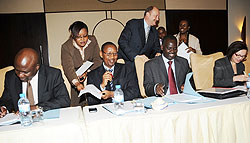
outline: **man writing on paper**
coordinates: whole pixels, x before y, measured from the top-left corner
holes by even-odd
[[[117,49],[116,45],[111,42],[107,42],[102,45],[100,53],[100,56],[103,60],[103,64],[96,69],[88,73],[88,77],[87,84],[93,84],[102,91],[103,96],[102,96],[101,100],[92,95],[88,95],[87,97],[88,105],[92,105],[112,102],[112,99],[114,96],[115,85],[121,85],[121,89],[123,90],[124,94],[124,99],[125,101],[134,99],[135,98],[139,97],[139,88],[138,84],[135,79],[135,75],[132,70],[128,67],[122,64],[117,63],[117,58],[118,56]]]
[[[177,94],[181,92],[183,88],[186,76],[190,71],[190,69],[187,60],[181,57],[177,56],[177,41],[175,37],[171,35],[169,35],[164,38],[163,43],[163,53],[162,55],[151,60],[145,63],[144,74],[144,85],[145,91],[147,96],[154,96],[154,95],[158,96],[163,96],[166,94]]]
[[[18,52],[15,58],[14,63],[14,68],[16,69],[10,71],[6,73],[5,78],[5,82],[3,95],[0,99],[0,106],[1,108],[0,117],[6,116],[7,110],[10,112],[14,111],[17,112],[18,110],[18,102],[20,93],[26,93],[26,96],[30,103],[32,109],[34,109],[37,105],[43,107],[43,110],[47,110],[65,107],[70,107],[70,101],[68,93],[62,77],[61,70],[39,64],[39,57],[36,51],[32,49],[28,48],[24,48]]]

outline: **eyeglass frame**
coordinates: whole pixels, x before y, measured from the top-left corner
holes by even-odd
[[[244,58],[243,59],[247,57],[247,55],[242,55],[235,53],[234,53],[237,58],[242,57],[240,58]]]
[[[114,56],[118,56],[118,52],[114,53],[107,53],[103,51],[101,51],[109,57],[112,55]]]

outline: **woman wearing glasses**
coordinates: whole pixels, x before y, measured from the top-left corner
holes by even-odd
[[[78,103],[80,102],[80,98],[78,96],[78,92],[84,88],[83,83],[86,78],[86,73],[84,74],[80,77],[77,76],[75,72],[84,62],[89,61],[94,62],[93,66],[89,69],[92,70],[96,68],[101,65],[102,61],[99,55],[100,50],[96,39],[94,36],[88,35],[88,28],[86,24],[80,21],[77,21],[72,24],[71,24],[69,28],[70,36],[68,40],[62,45],[61,52],[61,60],[64,72],[69,82],[73,85],[71,89],[71,106],[77,106],[79,105],[84,106],[86,102],[84,102]]]
[[[214,72],[214,86],[217,87],[231,87],[239,85],[244,85],[244,82],[247,81],[248,76],[246,74],[244,71],[245,71],[245,65],[242,63],[246,58],[248,51],[247,45],[243,42],[239,41],[234,41],[228,48],[226,57],[219,59],[215,61]]]

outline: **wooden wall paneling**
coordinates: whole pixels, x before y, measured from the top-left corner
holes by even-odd
[[[25,14],[0,14],[0,20],[1,18],[0,26],[2,29],[0,35],[0,40],[2,52],[0,54],[1,59],[0,62],[0,68],[7,67],[5,66],[13,65],[14,58],[17,52],[22,48],[27,48],[25,47],[33,48],[39,51],[40,44],[43,47],[44,63],[48,65],[48,51],[46,27],[45,17],[44,13],[33,13],[27,14],[29,13]]]

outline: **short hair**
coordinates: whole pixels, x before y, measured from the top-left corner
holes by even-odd
[[[239,51],[242,50],[247,50],[248,52],[248,48],[246,44],[247,43],[245,43],[241,41],[236,41],[230,44],[230,45],[227,49],[227,56],[230,60],[233,55],[234,54]]]
[[[190,26],[191,28],[191,24],[189,19],[185,18],[183,19],[182,19],[178,22],[180,23],[182,21],[187,21],[189,27]]]
[[[144,14],[144,18],[146,15],[146,13],[151,11],[152,9],[153,11],[154,6],[150,6],[146,8]]]
[[[76,21],[72,24],[71,24],[68,30],[71,32],[71,35],[73,39],[76,39],[81,29],[85,28],[87,31],[88,33],[88,28],[86,24],[84,22],[78,21]]]
[[[117,46],[112,42],[106,42],[102,45],[101,50],[103,52],[104,52],[104,48],[108,45],[114,45],[112,46],[116,47],[117,50]]]
[[[163,40],[163,47],[165,45],[167,40],[175,40],[177,44],[177,40],[175,36],[171,35],[168,35],[164,37]]]
[[[159,26],[157,30],[159,31],[160,30],[166,31],[164,27],[160,26],[160,28]]]

